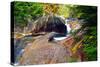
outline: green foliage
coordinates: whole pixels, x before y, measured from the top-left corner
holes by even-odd
[[[64,17],[68,17],[69,15],[68,10],[69,12],[69,8],[67,7],[65,6],[67,5],[60,5],[59,7],[58,14],[64,16]]]
[[[75,6],[71,5],[59,5],[58,14],[66,18],[71,17],[72,17],[72,13],[76,12],[74,10]]]
[[[85,35],[84,40],[84,51],[86,54],[87,58],[85,58],[89,61],[97,60],[97,33],[96,29],[97,31],[96,27],[90,27],[90,28],[87,34]]]
[[[85,19],[88,23],[88,25],[95,25],[96,27],[97,23],[97,7],[95,6],[76,6],[74,12],[73,10],[74,14],[73,17],[81,18]]]
[[[71,12],[70,16],[74,17],[75,18],[80,18],[84,19],[87,23],[83,25],[85,26],[82,28],[86,27],[90,28],[88,29],[86,34],[84,36],[84,48],[83,49],[85,53],[87,58],[85,59],[89,61],[97,60],[97,7],[95,6],[73,6],[71,10]]]
[[[15,23],[15,25],[23,27],[24,25],[25,27],[28,21],[28,19],[32,20],[33,18],[33,20],[42,15],[43,13],[43,9],[42,11],[43,7],[43,4],[34,3],[28,2],[14,2],[14,15],[15,19],[14,17]]]
[[[85,36],[84,37],[84,50],[86,54],[87,58],[85,58],[89,61],[97,60],[97,7],[95,6],[78,6],[76,7],[77,11],[76,10],[77,14],[76,12],[77,16],[77,17],[85,19],[85,21],[87,21],[87,23],[85,25],[85,27],[89,27],[89,28]]]
[[[95,6],[73,6],[71,10],[72,14],[69,14],[73,16],[72,17],[76,18],[82,18],[83,19],[88,23],[84,24],[84,26],[89,28],[87,31],[87,32],[84,37],[84,48],[83,49],[86,54],[86,58],[87,56],[86,60],[90,61],[97,60],[97,7]]]

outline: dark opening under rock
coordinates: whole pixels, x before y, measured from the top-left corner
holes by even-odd
[[[33,28],[32,33],[45,32],[55,32],[63,34],[67,34],[67,28],[64,23],[65,21],[61,18],[57,16],[49,15],[45,16],[43,16],[41,17],[33,23]]]

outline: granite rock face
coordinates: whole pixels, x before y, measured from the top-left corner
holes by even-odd
[[[43,64],[58,63],[63,63],[67,62],[69,57],[70,57],[70,53],[68,49],[64,46],[62,45],[58,42],[51,42],[47,41],[50,40],[48,38],[49,34],[47,34],[45,35],[40,37],[35,40],[34,42],[28,43],[29,44],[25,47],[24,52],[19,62],[19,64],[23,65],[32,64]]]

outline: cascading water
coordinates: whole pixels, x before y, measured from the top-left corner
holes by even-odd
[[[19,60],[21,57],[24,51],[24,48],[28,45],[26,44],[33,40],[33,37],[31,35],[27,35],[21,38],[15,39],[14,40],[14,51],[15,63],[17,65]]]

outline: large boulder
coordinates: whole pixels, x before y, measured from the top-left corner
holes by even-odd
[[[49,38],[49,34],[45,34],[47,35],[41,36],[37,38],[36,39],[34,42],[28,43],[29,44],[25,47],[24,52],[19,62],[19,64],[23,65],[32,64],[43,64],[58,63],[63,63],[68,62],[68,58],[70,57],[70,53],[68,49],[64,46],[59,43],[60,42],[54,42],[56,41],[52,42],[47,41],[49,40],[48,36]]]

